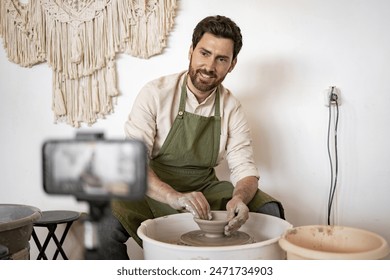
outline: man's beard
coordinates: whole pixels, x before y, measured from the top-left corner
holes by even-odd
[[[202,92],[207,92],[212,90],[222,83],[224,79],[224,77],[215,80],[211,83],[205,83],[201,81],[201,79],[196,78],[202,73],[211,77],[215,78],[217,77],[214,71],[209,72],[205,70],[200,69],[196,70],[190,66],[189,69],[189,76],[194,87],[198,90]]]

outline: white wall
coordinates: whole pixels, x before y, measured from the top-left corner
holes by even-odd
[[[390,2],[383,0],[364,1],[350,0],[248,0],[244,1],[226,0],[180,0],[175,21],[175,26],[168,39],[168,45],[163,54],[144,61],[122,54],[118,59],[119,86],[121,93],[114,114],[86,129],[100,129],[105,131],[107,137],[124,137],[123,126],[135,96],[145,82],[158,76],[186,69],[188,64],[187,55],[193,28],[198,21],[207,15],[222,14],[231,17],[242,28],[244,43],[237,67],[224,82],[242,102],[252,125],[256,157],[261,174],[261,185],[263,189],[277,197],[284,203],[288,220],[295,226],[310,224],[325,224],[330,177],[330,171],[326,147],[328,110],[324,105],[323,91],[333,84],[341,90],[339,133],[339,183],[336,197],[334,219],[336,224],[359,227],[379,233],[390,242],[390,169],[389,165],[390,153],[387,143],[390,133],[389,118],[387,110],[390,105],[390,67],[390,36],[388,31]],[[77,130],[62,123],[54,124],[51,109],[51,71],[46,63],[26,69],[9,62],[2,47],[0,53],[0,172],[1,176],[0,203],[13,203],[33,205],[43,209],[84,209],[85,205],[77,203],[73,198],[48,196],[42,189],[40,147],[46,138],[72,138]]]

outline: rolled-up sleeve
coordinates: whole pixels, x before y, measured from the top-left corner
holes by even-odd
[[[125,130],[126,138],[130,139],[134,139],[143,141],[146,146],[148,153],[150,159],[153,148],[156,132],[156,114],[157,110],[156,99],[152,96],[151,92],[154,92],[150,89],[150,85],[146,85],[140,92],[135,100],[131,111],[125,124]]]
[[[228,122],[227,127],[226,159],[231,173],[231,181],[235,184],[241,179],[248,176],[254,176],[259,178],[259,173],[256,164],[255,165],[250,129],[244,112],[242,107],[237,100],[234,108],[230,112],[226,120]]]

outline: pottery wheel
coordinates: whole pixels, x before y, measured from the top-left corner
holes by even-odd
[[[186,245],[195,246],[223,246],[242,245],[252,243],[253,239],[247,234],[240,231],[236,231],[231,234],[232,235],[226,236],[210,237],[206,236],[204,232],[200,230],[196,230],[183,234],[180,239],[182,243]]]

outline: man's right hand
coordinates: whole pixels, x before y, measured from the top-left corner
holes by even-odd
[[[207,200],[204,195],[200,192],[196,192],[184,193],[175,192],[168,195],[168,199],[167,203],[173,208],[179,210],[184,210],[190,212],[194,217],[202,219],[210,220],[211,218],[210,206]]]

